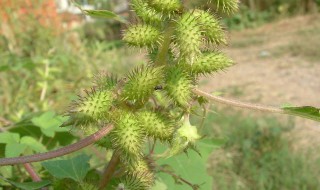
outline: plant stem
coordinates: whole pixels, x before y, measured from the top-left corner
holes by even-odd
[[[166,170],[162,168],[160,168],[160,171],[166,173],[170,175],[176,179],[180,180],[181,181],[189,186],[194,190],[198,190],[199,188],[199,186],[195,184],[193,184],[185,179],[172,172],[168,170]]]
[[[206,105],[202,105],[203,113],[201,120],[201,122],[199,126],[199,129],[202,130],[204,126],[206,117],[207,115],[207,109],[208,109]]]
[[[25,162],[24,167],[34,182],[38,182],[42,180],[41,179],[30,163],[26,163]],[[48,188],[47,187],[43,187],[43,188],[40,189],[42,190],[48,190]]]
[[[41,102],[44,101],[46,94],[48,86],[48,82],[47,79],[49,75],[49,64],[47,61],[45,64],[45,74],[44,72],[45,77],[44,86],[43,86],[41,91],[40,100]]]
[[[4,158],[0,159],[0,166],[8,165],[21,164],[26,163],[37,162],[54,158],[62,156],[74,152],[90,145],[99,140],[110,132],[114,127],[113,125],[109,125],[104,127],[95,133],[81,140],[76,143],[66,146],[56,150],[44,153],[37,154],[26,156],[17,157],[11,158]]]
[[[41,181],[41,179],[33,168],[31,164],[30,163],[26,163],[25,162],[24,167],[29,174],[32,179],[32,180],[36,182]]]
[[[229,105],[236,107],[244,108],[259,111],[261,111],[275,113],[280,113],[282,114],[286,112],[280,108],[265,106],[248,103],[246,103],[235,100],[228,99],[210,94],[206,92],[204,92],[198,89],[193,89],[193,93],[206,98],[210,100],[224,104]]]
[[[120,162],[120,157],[118,153],[116,152],[114,152],[110,161],[108,164],[108,165],[103,174],[99,185],[99,189],[102,190],[107,186],[111,179],[115,171],[117,166]]]
[[[156,138],[153,142],[152,146],[149,153],[150,155],[154,154],[154,152],[156,144]]]
[[[170,46],[171,42],[175,27],[175,22],[170,22],[168,25],[168,26],[164,33],[164,38],[162,43],[161,43],[162,45],[158,54],[156,58],[155,66],[162,66],[166,64],[166,60]]]

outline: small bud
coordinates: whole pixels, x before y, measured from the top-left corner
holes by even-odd
[[[174,138],[173,139],[170,151],[168,152],[166,156],[169,157],[176,155],[182,152],[187,150],[189,148],[195,148],[195,145],[196,141],[200,139],[201,137],[198,133],[196,126],[193,126],[190,124],[189,117],[185,117],[185,120],[183,124],[177,131]]]
[[[144,102],[148,100],[151,95],[155,90],[155,87],[160,84],[163,79],[163,67],[141,67],[139,68],[138,68],[134,71],[128,76],[128,82],[124,85],[122,94],[120,95],[124,98],[123,99],[135,102]]]
[[[140,24],[138,25],[133,25],[126,30],[124,34],[123,40],[127,42],[129,45],[141,47],[147,46],[148,47],[154,47],[158,45],[158,43],[161,39],[161,33],[158,29],[154,27],[149,25],[144,25]]]

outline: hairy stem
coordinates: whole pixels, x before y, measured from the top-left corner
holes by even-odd
[[[193,93],[197,95],[202,96],[210,100],[224,104],[229,105],[236,107],[244,108],[253,110],[260,111],[276,113],[286,113],[280,108],[272,107],[259,105],[248,103],[241,102],[236,100],[232,100],[217,96],[202,91],[198,89],[193,89]]]
[[[115,171],[117,166],[120,162],[120,157],[118,153],[114,152],[110,161],[108,164],[108,165],[103,174],[99,185],[99,189],[101,190],[105,189],[110,181]]]
[[[104,127],[95,133],[81,140],[76,143],[66,146],[56,150],[44,153],[36,154],[28,156],[24,156],[11,158],[4,158],[0,159],[0,166],[8,165],[21,164],[26,163],[37,162],[54,158],[62,156],[74,152],[90,145],[99,140],[106,135],[114,128],[113,125],[109,125]]]

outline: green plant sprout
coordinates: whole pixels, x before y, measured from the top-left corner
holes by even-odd
[[[72,104],[72,108],[68,112],[69,120],[62,125],[67,126],[72,125],[79,128],[87,137],[76,143],[51,152],[13,158],[0,158],[0,165],[8,165],[35,162],[49,159],[71,153],[94,143],[105,148],[113,150],[113,155],[102,177],[99,189],[105,189],[116,170],[120,170],[119,182],[115,188],[119,189],[142,190],[151,188],[155,182],[155,173],[160,170],[156,163],[156,159],[160,157],[169,158],[185,152],[190,149],[197,151],[196,142],[204,136],[199,127],[190,123],[189,116],[197,106],[207,104],[210,100],[234,106],[268,112],[292,114],[307,117],[319,121],[319,109],[311,107],[289,108],[276,108],[250,104],[230,100],[201,91],[197,87],[201,76],[211,75],[232,66],[234,62],[219,50],[219,46],[227,44],[226,32],[213,12],[218,11],[230,14],[237,12],[239,0],[217,0],[210,3],[216,3],[217,10],[187,9],[180,0],[131,0],[132,8],[138,18],[136,23],[129,24],[123,35],[123,39],[129,46],[141,48],[147,52],[149,61],[146,65],[138,67],[123,77],[119,77],[114,74],[101,74],[95,77],[94,87]],[[117,15],[104,11],[83,11],[88,14],[115,18]],[[167,145],[168,149],[161,154],[155,154],[154,149],[158,141]],[[182,179],[180,180],[194,189],[200,189],[201,186],[193,185]],[[148,152],[145,147],[148,143],[152,144]]]

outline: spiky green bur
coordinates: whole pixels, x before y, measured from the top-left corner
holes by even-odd
[[[151,5],[157,10],[166,13],[171,13],[179,10],[182,6],[180,0],[151,0]]]
[[[136,25],[133,25],[131,26],[125,31],[123,39],[126,42],[130,45],[134,46],[143,47],[147,46],[148,47],[156,47],[161,40],[161,32],[156,28],[150,25],[140,24]]]
[[[191,91],[193,86],[192,81],[187,72],[186,72],[181,68],[177,66],[175,66],[168,69],[166,75],[166,84],[165,89],[169,97],[182,106],[187,106],[189,103],[192,97],[192,95]]]
[[[190,67],[191,72],[196,75],[203,74],[211,74],[220,70],[222,70],[233,65],[234,63],[232,60],[223,54],[221,53],[208,53],[200,56],[197,59],[192,65],[188,65],[186,66]]]
[[[161,83],[163,79],[163,71],[164,73],[163,67],[152,67],[148,66],[150,67],[142,67],[138,68],[129,75],[128,76],[128,82],[124,85],[123,90],[121,95],[123,99],[128,100],[134,102],[144,102],[149,99],[150,95],[151,96],[155,89],[155,87]]]
[[[113,75],[109,75],[105,73],[100,73],[99,75],[95,76],[95,84],[99,90],[113,90],[117,85],[118,81],[117,77]]]
[[[172,145],[169,152],[168,152],[166,156],[169,157],[176,155],[186,150],[191,147],[192,148],[196,147],[195,146],[196,141],[200,139],[201,137],[199,134],[196,126],[192,126],[189,121],[189,118],[185,118],[185,120],[182,126],[178,129],[172,142]]]
[[[207,11],[196,9],[198,10],[194,10],[194,15],[198,18],[198,22],[199,22],[204,33],[204,34],[209,42],[217,44],[217,45],[222,44],[227,44],[226,36],[218,20],[211,14]]]
[[[174,130],[174,126],[169,122],[168,123],[168,118],[166,118],[158,113],[156,113],[148,111],[144,111],[137,114],[139,119],[140,124],[146,132],[147,135],[154,138],[154,139],[158,139],[162,141],[168,141],[172,138]]]
[[[229,15],[234,13],[238,11],[239,7],[239,0],[216,0],[216,2],[217,8],[225,13],[229,14]]]
[[[127,168],[127,172],[131,175],[133,175],[137,173],[142,173],[150,170],[148,165],[147,162],[143,159],[139,159],[141,160],[137,160],[134,165],[126,166]]]
[[[145,22],[151,24],[158,24],[162,22],[163,16],[159,13],[153,8],[149,6],[148,2],[147,2],[143,0],[132,0],[132,7],[135,12],[139,18],[143,20]]]
[[[80,188],[78,189],[85,190],[98,190],[98,189],[95,185],[87,183],[80,183],[79,186],[80,184]]]
[[[118,185],[118,189],[125,190],[149,190],[152,186],[154,183],[154,174],[151,172],[139,172],[133,175],[126,175],[124,179],[122,179],[120,184]]]
[[[114,97],[113,96],[113,92],[108,90],[94,90],[94,89],[90,92],[86,91],[87,95],[83,97],[82,97],[77,101],[75,101],[72,110],[67,114],[70,116],[69,120],[65,122],[62,126],[73,125],[80,125],[84,126],[89,124],[98,122],[100,120],[109,118],[108,117],[109,109],[111,108],[113,101]]]
[[[115,128],[110,134],[112,145],[114,149],[115,150],[121,154],[120,158],[121,158],[123,162],[131,164],[135,162],[137,160],[141,158],[142,154],[142,147],[144,143],[145,134],[143,130],[141,128],[137,121],[137,119],[132,113],[123,111],[119,111],[119,112],[114,114],[118,117],[114,119],[115,127]]]
[[[198,21],[197,17],[192,13],[194,12],[187,12],[189,13],[184,13],[177,21],[176,28],[175,37],[174,39],[177,46],[180,51],[180,56],[185,59],[189,61],[191,61],[197,56],[201,53],[200,50],[202,42],[202,35],[201,28]]]

